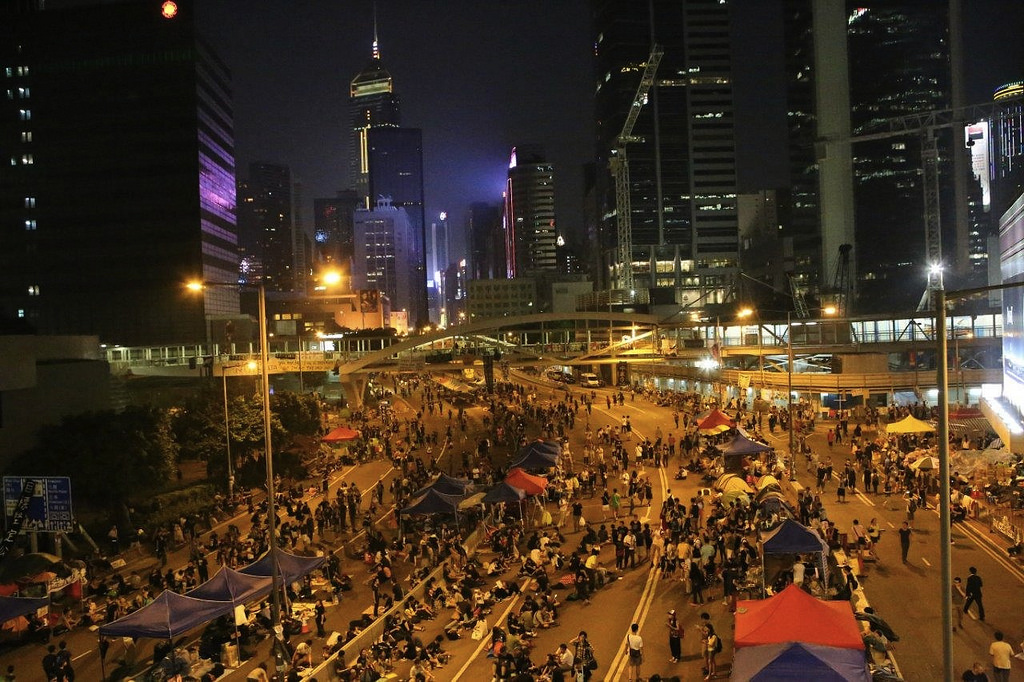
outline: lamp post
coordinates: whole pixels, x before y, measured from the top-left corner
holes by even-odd
[[[266,299],[264,286],[262,282],[258,286],[258,315],[260,342],[260,356],[266,465],[267,507],[267,515],[272,586],[271,597],[271,621],[273,634],[279,646],[283,639],[283,630],[281,626],[280,601],[280,578],[277,560],[276,515],[276,496],[272,457],[271,426],[271,415],[269,401],[269,386]],[[190,291],[201,292],[204,288],[212,286],[226,286],[239,287],[239,283],[192,281],[186,285]]]

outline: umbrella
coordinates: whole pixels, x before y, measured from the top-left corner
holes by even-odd
[[[933,456],[923,456],[910,465],[914,470],[933,470],[939,468],[939,462],[937,458]]]
[[[735,426],[735,422],[719,410],[715,409],[707,417],[698,424],[698,429],[701,433],[708,434],[717,434],[727,431]]]
[[[25,554],[19,557],[7,559],[4,563],[3,569],[0,573],[0,582],[14,582],[29,576],[34,576],[45,571],[56,573],[64,577],[70,574],[59,557],[48,553],[38,552]]]

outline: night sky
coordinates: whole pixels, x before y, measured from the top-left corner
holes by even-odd
[[[454,229],[461,230],[469,202],[500,200],[510,147],[518,143],[541,143],[556,168],[559,230],[570,235],[581,227],[582,165],[593,158],[593,75],[588,0],[378,0],[377,17],[381,53],[401,100],[403,126],[423,128],[428,223],[447,210]],[[233,72],[236,149],[239,176],[245,177],[250,160],[287,164],[303,187],[303,210],[310,233],[312,200],[347,187],[348,82],[369,61],[373,31],[373,6],[370,0],[201,0],[197,3],[201,30]],[[737,51],[734,70],[740,191],[786,185],[785,110],[782,100],[781,1],[734,0]],[[1024,4],[1018,0],[964,0],[969,102],[986,101],[995,85],[1024,77]]]

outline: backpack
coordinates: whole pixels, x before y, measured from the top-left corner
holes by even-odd
[[[714,651],[716,654],[722,652],[723,647],[722,642],[720,637],[716,635],[713,635],[714,639]]]

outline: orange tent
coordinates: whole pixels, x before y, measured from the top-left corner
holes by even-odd
[[[725,414],[716,408],[703,420],[698,425],[698,431],[708,434],[714,434],[721,433],[735,427],[735,422]]]
[[[347,427],[342,426],[334,429],[323,437],[321,441],[328,443],[351,441],[360,437],[360,433]]]
[[[863,650],[865,646],[861,636],[861,631],[848,601],[821,601],[811,596],[794,584],[771,598],[763,600],[745,600],[737,602],[737,613],[735,623],[735,648],[791,642],[799,642],[851,649]]]
[[[531,475],[519,468],[513,468],[509,472],[505,479],[506,483],[522,490],[528,495],[538,495],[544,492],[548,484],[548,480],[540,476]]]

